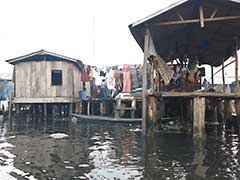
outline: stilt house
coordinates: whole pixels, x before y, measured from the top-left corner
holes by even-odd
[[[18,105],[19,104],[50,104],[63,103],[68,104],[71,109],[77,99],[79,99],[79,92],[81,89],[82,84],[81,81],[81,70],[83,65],[82,62],[76,59],[64,56],[44,50],[41,50],[36,52],[22,56],[7,60],[8,63],[14,65],[13,79],[14,85],[14,94],[13,103]]]
[[[240,102],[239,97],[240,93],[239,76],[239,56],[238,52],[240,43],[240,0],[182,0],[178,2],[134,23],[129,26],[131,33],[144,53],[143,68],[142,119],[143,118],[142,124],[144,132],[151,123],[154,128],[161,127],[161,123],[165,115],[165,107],[167,101],[172,99],[173,103],[171,111],[179,108],[181,113],[180,120],[183,124],[186,119],[190,120],[189,122],[193,124],[193,132],[202,137],[204,133],[205,121],[205,103],[213,99],[218,100],[225,103],[224,118],[231,118],[228,105],[231,99],[235,99],[235,105],[238,117],[240,117]],[[207,64],[212,67],[212,85],[214,84],[213,71],[213,66],[217,67],[222,65],[223,87],[225,87],[224,70],[224,62],[232,56],[235,57],[235,63],[236,93],[226,93],[224,89],[222,93],[202,92],[169,92],[161,88],[160,79],[162,79],[166,84],[170,82],[173,72],[167,67],[167,63],[175,60],[182,64],[186,62],[196,61],[200,65]],[[147,90],[147,66],[151,66],[151,83],[150,94]],[[186,114],[183,114],[183,101],[187,100],[187,105]]]

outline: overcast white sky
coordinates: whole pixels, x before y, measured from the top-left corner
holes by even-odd
[[[1,24],[0,33],[0,73],[6,73],[11,72],[12,66],[7,64],[5,60],[43,49],[64,55],[82,60],[85,64],[108,65],[130,63],[142,63],[143,58],[143,54],[138,45],[132,36],[128,28],[128,25],[153,13],[177,1],[178,0],[87,0],[8,0],[4,1],[0,1],[0,20]],[[95,61],[93,57],[93,17],[95,17]]]

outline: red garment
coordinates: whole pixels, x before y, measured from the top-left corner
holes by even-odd
[[[123,91],[121,92],[130,93],[131,92],[131,88],[130,73],[130,65],[126,65],[124,69],[123,82]]]
[[[81,75],[81,81],[89,81],[89,76],[87,72],[82,72]]]

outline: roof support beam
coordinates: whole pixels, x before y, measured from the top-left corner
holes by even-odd
[[[184,20],[181,14],[179,13],[177,13],[177,14],[181,21],[185,21]]]
[[[199,8],[199,12],[200,22],[201,28],[204,28],[205,24],[204,26],[204,15],[203,8],[202,4]]]
[[[190,24],[197,23],[201,22],[200,19],[189,19],[191,20],[175,21],[163,22],[157,23],[154,25],[161,26],[175,25],[186,24]],[[204,22],[212,22],[219,21],[234,20],[240,19],[240,16],[223,16],[223,17],[207,18],[204,19]]]
[[[211,19],[214,18],[218,10],[217,7],[213,12],[210,17]]]

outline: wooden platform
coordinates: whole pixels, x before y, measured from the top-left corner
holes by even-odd
[[[240,99],[240,94],[236,93],[225,93],[209,92],[161,92],[157,93],[150,93],[147,95],[151,96],[154,96],[166,98],[175,97],[187,97],[191,98],[196,97],[208,97],[225,98],[236,99]]]
[[[141,123],[142,119],[138,119],[124,118],[118,118],[110,117],[90,115],[74,114],[73,112],[72,116],[77,118],[80,120],[78,121],[97,122],[103,122],[120,123]]]
[[[73,98],[63,97],[56,97],[54,98],[46,97],[44,98],[15,98],[13,99],[13,103],[31,104],[36,103],[73,103],[74,101],[74,99]]]

